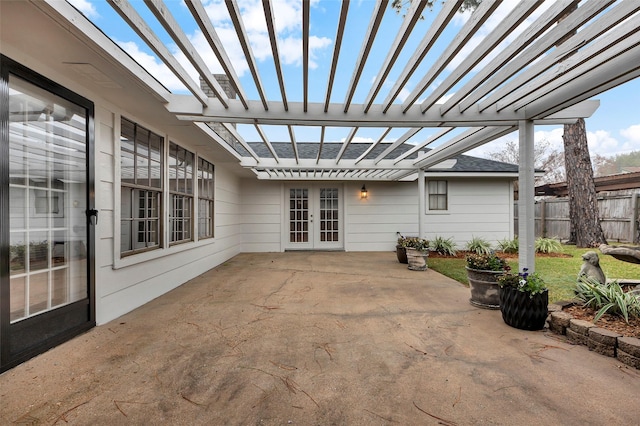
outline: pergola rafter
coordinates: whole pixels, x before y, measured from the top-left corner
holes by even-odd
[[[260,1],[266,26],[260,37],[267,37],[279,91],[267,91],[252,45],[256,32],[245,28],[241,9],[236,0],[225,0],[232,27],[252,78],[242,78],[220,38],[218,24],[211,20],[201,0],[185,0],[194,26],[200,29],[237,96],[228,96],[210,71],[217,65],[205,63],[205,53],[196,50],[181,24],[162,0],[143,1],[196,71],[195,77],[183,67],[178,56],[151,30],[151,26],[128,0],[109,0],[111,6],[188,89],[189,94],[169,94],[152,83],[151,75],[141,75],[140,69],[102,41],[104,52],[166,101],[166,109],[181,121],[194,123],[215,144],[220,145],[260,179],[405,180],[417,175],[417,170],[444,164],[449,159],[513,131],[524,123],[543,124],[565,124],[591,115],[600,104],[589,98],[640,76],[640,2],[619,0],[538,0],[513,3],[496,0],[484,0],[460,27],[455,21],[463,0],[445,0],[437,13],[426,14],[426,0],[413,1],[402,18],[388,12],[389,0],[382,0],[369,5],[368,26],[356,42],[360,49],[345,74],[344,42],[353,14],[362,13],[363,7],[343,0],[336,19],[331,61],[327,68],[326,87],[319,100],[311,89],[318,85],[317,71],[312,69],[315,5],[309,0],[301,0],[299,11],[301,95],[293,96],[285,90],[284,56],[280,52],[276,22],[279,7],[270,0]],[[97,37],[87,18],[77,14],[67,3],[47,0],[41,5],[88,39]],[[380,29],[390,19],[398,19],[398,31],[384,52],[379,50]],[[269,126],[286,126],[289,141],[269,140]],[[318,140],[301,139],[298,129],[309,126],[320,129]],[[329,129],[343,128],[346,137],[338,144],[328,139]],[[248,125],[256,129],[257,140],[246,138],[240,125]],[[374,65],[378,72],[366,84],[363,75]],[[214,92],[210,97],[193,78],[198,77]],[[486,29],[488,20],[500,14],[499,24]],[[378,138],[364,136],[366,129],[379,129]],[[430,24],[421,26],[420,18],[429,15]],[[385,59],[373,65],[373,52]],[[404,129],[404,134],[389,137],[396,128]],[[248,90],[247,84],[254,84],[255,92]],[[431,133],[421,131],[426,128],[435,128]],[[340,92],[336,91],[339,72]],[[266,93],[280,94],[273,98]]]

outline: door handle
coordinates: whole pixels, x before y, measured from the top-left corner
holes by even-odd
[[[98,213],[99,213],[97,209],[88,209],[86,212],[86,214],[90,221],[92,225],[97,225],[98,221]]]

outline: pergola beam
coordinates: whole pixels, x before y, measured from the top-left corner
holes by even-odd
[[[309,63],[309,42],[310,20],[310,0],[303,0],[302,3],[303,8],[302,19],[302,32],[303,54],[303,108],[306,113],[307,109],[309,91],[308,85],[309,77],[308,79]]]
[[[484,0],[475,10],[460,32],[458,32],[454,38],[429,70],[422,78],[402,104],[403,113],[410,109],[427,88],[441,73],[445,68],[455,57],[471,38],[491,15],[491,14],[500,4],[503,0]]]
[[[336,72],[340,52],[342,44],[343,35],[345,29],[349,6],[349,0],[343,0],[337,30],[334,46],[333,56],[329,76],[324,107],[324,113],[328,110]]]
[[[263,110],[255,101],[251,101],[247,111],[239,101],[231,99],[227,109],[209,107],[203,110],[200,105],[182,96],[175,95],[167,105],[168,110],[176,115],[178,119],[185,121],[226,122],[242,124],[285,125],[293,123],[299,126],[369,127],[395,127],[414,128],[437,127],[468,127],[482,125],[515,126],[520,120],[533,118],[528,109],[495,111],[490,109],[479,113],[474,109],[459,113],[456,109],[442,116],[436,107],[422,114],[418,108],[403,114],[400,105],[395,105],[386,113],[382,112],[379,105],[365,114],[353,112],[346,116],[339,105],[333,104],[326,114],[323,110],[325,106],[321,103],[309,103],[306,113],[301,102],[290,103],[286,115],[281,104],[277,102],[271,104],[268,111]],[[562,124],[567,122],[551,118],[539,118],[540,124]]]
[[[403,22],[384,62],[381,67],[381,71],[376,75],[376,78],[364,103],[365,107],[363,111],[367,112],[374,101],[376,96],[384,83],[396,60],[410,36],[413,29],[416,24],[421,17],[421,14],[427,4],[426,0],[412,1],[406,15],[403,19]]]
[[[273,59],[279,84],[282,99],[282,103],[285,111],[288,111],[288,104],[282,70],[280,60],[279,49],[278,51],[277,33],[275,27],[275,19],[273,14],[270,0],[262,0],[262,2],[267,28],[269,35],[270,43],[273,55]]]
[[[408,81],[437,40],[458,11],[463,1],[464,0],[449,1],[444,3],[441,10],[438,14],[421,41],[415,52],[408,61],[393,87],[383,102],[383,111],[386,112],[391,106],[394,101],[406,86]]]
[[[499,26],[494,28],[481,42],[434,90],[421,104],[420,109],[424,112],[435,104],[459,81],[464,77],[497,46],[506,38],[529,16],[545,1],[543,0],[535,0],[537,1],[520,2],[515,7],[502,21]]]
[[[380,0],[375,3],[374,12],[370,21],[356,64],[354,72],[352,75],[346,94],[343,106],[343,112],[347,113],[351,104],[352,99],[369,54],[384,14],[386,11],[389,0]]]
[[[165,45],[149,27],[144,20],[127,0],[107,0],[112,7],[146,43],[154,52],[195,97],[201,105],[206,106],[209,100],[208,97],[200,87],[182,66]]]
[[[497,104],[498,110],[509,107],[517,109],[525,106],[546,95],[551,94],[562,85],[570,83],[580,76],[585,75],[596,69],[602,69],[607,63],[640,43],[640,29],[633,20],[620,25],[617,32],[608,34],[596,42],[592,43],[559,64],[550,72],[545,74],[543,78],[538,78],[524,85]]]
[[[225,0],[226,5],[244,54],[248,66],[251,73],[259,95],[265,110],[268,110],[268,103],[257,67],[257,64],[250,44],[248,40],[237,2],[230,0]]]
[[[210,88],[214,93],[216,97],[223,105],[226,109],[228,106],[228,97],[218,82],[213,76],[205,62],[182,29],[162,0],[144,0],[144,2],[175,42]]]
[[[200,0],[186,0],[186,5],[197,23],[207,41],[211,47],[225,73],[229,78],[230,83],[238,97],[246,108],[248,108],[247,100],[247,96],[244,91],[235,70],[217,33]]]
[[[440,110],[443,115],[453,108],[459,106],[463,100],[467,103],[467,108],[474,103],[490,90],[490,86],[484,86],[485,90],[482,93],[478,88],[493,75],[504,67],[508,65],[510,61],[541,36],[565,14],[578,3],[579,0],[561,0],[555,2],[535,21],[529,26],[513,41],[484,67],[477,72],[463,87],[456,91],[443,105]],[[460,110],[464,111],[466,108],[461,107]]]
[[[538,77],[545,79],[546,75],[542,74],[555,65],[567,59],[570,55],[574,54],[594,40],[633,14],[640,10],[640,2],[622,2],[606,13],[596,22],[592,23],[582,30],[564,41],[544,57],[519,74],[517,79],[512,80],[494,92],[486,99],[479,103],[480,112],[496,104],[520,88],[522,83],[532,81]],[[536,50],[527,56],[528,51],[524,53],[527,59],[522,61],[524,66],[537,58],[536,53],[543,53]],[[575,21],[582,21],[583,17],[579,15],[570,15],[562,22],[567,21],[567,26],[571,27],[570,22]],[[558,42],[567,33],[563,31],[554,37],[554,42]],[[594,12],[599,9],[600,4],[593,5]]]

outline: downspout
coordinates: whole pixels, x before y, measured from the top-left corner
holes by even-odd
[[[418,226],[418,234],[420,238],[424,238],[423,231],[423,208],[425,205],[425,173],[423,168],[419,168],[418,173]]]
[[[528,120],[523,120],[519,122],[519,164],[518,191],[519,195],[518,204],[518,224],[519,256],[518,260],[520,273],[526,267],[530,273],[535,272],[535,211],[534,188],[535,188],[534,177],[535,170],[534,163],[534,126],[532,121]]]

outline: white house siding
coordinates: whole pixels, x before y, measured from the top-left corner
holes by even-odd
[[[397,232],[407,235],[418,235],[418,203],[417,182],[365,182],[368,193],[367,200],[361,199],[360,194],[362,182],[345,184],[345,202],[348,213],[345,224],[346,234],[346,249],[350,251],[378,251],[393,250],[397,239]]]
[[[243,179],[241,183],[242,202],[241,217],[243,225],[242,242],[242,252],[282,252],[281,236],[283,219],[283,186],[281,182],[259,181],[252,179]]]
[[[398,232],[406,236],[417,236],[419,231],[418,216],[423,222],[423,238],[432,239],[438,236],[453,239],[459,248],[463,248],[472,237],[483,237],[495,245],[500,240],[513,237],[513,194],[511,181],[507,179],[484,178],[460,179],[438,178],[448,180],[449,208],[446,212],[427,212],[426,205],[418,208],[418,182],[364,182],[368,191],[368,199],[361,199],[360,190],[363,182],[343,182],[344,246],[345,251],[379,251],[394,250]],[[243,179],[241,184],[242,202],[242,252],[260,252],[283,251],[285,246],[282,242],[286,235],[281,233],[282,226],[286,226],[286,198],[283,192],[283,183]]]
[[[118,245],[114,238],[119,229],[119,208],[115,207],[119,200],[119,185],[117,175],[119,132],[114,130],[119,122],[120,114],[100,107],[96,116],[96,145],[96,206],[100,212],[97,229],[96,264],[96,320],[99,325],[118,317],[177,287],[185,282],[218,265],[241,252],[242,222],[240,212],[241,189],[239,179],[222,166],[216,165],[215,158],[203,157],[215,165],[214,238],[166,247],[142,253],[120,258]],[[154,132],[171,137],[170,130],[148,123],[140,123]],[[187,149],[199,154],[193,143],[172,138],[170,139]],[[122,113],[135,122],[135,117],[126,115],[126,111]]]
[[[474,237],[480,237],[486,239],[494,245],[500,240],[513,238],[513,193],[511,180],[502,179],[498,180],[486,178],[460,179],[448,179],[448,212],[428,212],[425,205],[423,209],[423,236],[428,239],[432,239],[437,236],[453,239],[460,250]],[[426,203],[428,203],[427,196],[425,196]]]

